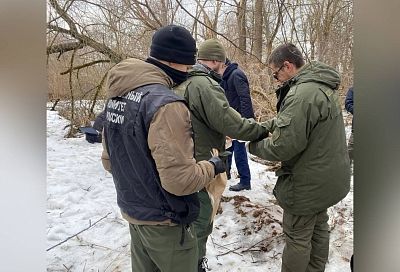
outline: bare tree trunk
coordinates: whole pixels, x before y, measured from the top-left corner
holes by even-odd
[[[252,91],[258,98],[256,111],[263,116],[274,111],[275,97],[273,92],[272,77],[265,78],[265,65],[253,65],[255,61],[269,56],[274,46],[287,41],[293,42],[303,50],[306,58],[317,59],[335,67],[342,75],[342,88],[347,88],[346,84],[350,84],[352,80],[353,11],[353,0],[345,0],[224,0],[99,0],[48,0],[47,45],[49,80],[49,99],[59,99],[71,102],[72,112],[63,110],[63,116],[71,120],[71,132],[91,118],[99,100],[105,98],[100,88],[104,82],[103,77],[112,65],[128,57],[143,59],[147,56],[153,31],[161,26],[172,23],[184,26],[191,30],[196,40],[218,37],[223,43],[229,55],[237,60],[250,76]],[[252,90],[267,91],[267,96],[256,94]],[[246,62],[247,56],[252,56],[252,62]]]
[[[263,0],[255,0],[254,15],[254,49],[253,53],[261,62],[262,56],[262,35],[263,15]]]
[[[283,18],[283,4],[284,0],[276,0],[276,10],[271,10],[270,8],[270,14],[267,15],[271,16],[272,13],[275,13],[276,19],[274,22],[270,20],[265,20],[266,27],[268,28],[267,34],[266,45],[266,51],[268,56],[272,51],[273,43],[280,28],[282,24]],[[272,4],[268,2],[269,5],[273,5]]]
[[[247,0],[240,0],[239,4],[237,7],[237,14],[238,28],[239,44],[239,48],[244,51],[246,51],[246,38],[247,34],[246,29],[246,12]]]
[[[73,84],[72,77],[73,72],[74,60],[76,52],[76,49],[75,49],[72,54],[70,61],[70,69],[69,78],[70,98],[71,105],[70,120],[70,126],[69,131],[67,135],[67,137],[74,137],[77,131],[77,130],[75,126],[75,100]]]

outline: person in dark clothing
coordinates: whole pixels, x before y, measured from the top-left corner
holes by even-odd
[[[104,125],[105,120],[106,122],[106,110],[103,110],[95,119],[94,123],[93,124],[93,128],[100,132],[102,132]]]
[[[353,86],[348,89],[345,100],[345,108],[347,111],[348,112],[352,114],[352,123],[351,132],[348,143],[348,152],[351,164],[353,161],[353,150],[354,138],[353,134],[354,130],[354,126],[353,121],[354,121],[353,102]],[[353,270],[354,254],[353,256],[352,254],[350,261],[350,266],[352,272]]]
[[[220,84],[224,91],[230,106],[238,112],[245,118],[254,118],[254,113],[250,93],[248,80],[244,72],[239,68],[237,63],[230,61],[227,57],[221,83]],[[238,184],[230,186],[228,190],[234,191],[247,190],[251,189],[251,182],[250,184],[251,177],[245,143],[234,139],[231,146],[227,150],[233,153],[235,159],[235,163],[240,177],[240,181]],[[230,173],[232,161],[232,154],[228,156],[227,167],[227,175],[228,179],[232,178]]]
[[[90,143],[101,143],[102,141],[102,132],[105,120],[105,110],[103,110],[95,119],[93,126],[81,127],[79,128],[82,133],[85,133],[85,139]]]
[[[352,272],[353,272],[354,266],[354,253],[351,257],[350,262],[350,267]]]
[[[186,79],[188,69],[195,63],[196,43],[189,31],[181,26],[169,25],[158,29],[152,38],[149,58],[144,61],[132,58],[126,59],[117,64],[109,71],[107,85],[106,120],[104,124],[102,161],[104,168],[112,174],[117,194],[117,203],[121,211],[122,217],[128,221],[131,238],[131,257],[132,271],[139,272],[161,271],[166,272],[198,272],[198,247],[193,222],[198,218],[200,206],[198,191],[209,185],[216,175],[225,172],[224,163],[216,156],[212,156],[206,160],[195,161],[190,112],[183,99],[172,92],[172,87]]]
[[[353,87],[350,87],[346,95],[345,102],[345,109],[354,116],[353,113]],[[353,121],[354,121],[354,117],[352,117],[352,123],[351,134],[348,143],[348,151],[351,162],[353,162],[353,152],[354,138],[353,134],[354,130]]]

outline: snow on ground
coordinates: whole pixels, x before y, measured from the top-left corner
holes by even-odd
[[[65,132],[64,127],[69,123],[53,111],[47,111],[47,271],[130,271],[130,239],[128,225],[122,218],[116,203],[116,193],[111,175],[103,169],[100,158],[102,144],[90,144],[83,137],[64,139]],[[223,195],[222,212],[216,216],[213,231],[207,245],[208,267],[215,272],[233,272],[280,271],[281,255],[284,244],[281,225],[282,211],[276,204],[272,191],[276,178],[273,172],[268,171],[265,165],[249,160],[252,177],[252,191],[232,192],[228,190],[229,185],[235,184],[240,180],[235,176],[236,167],[232,166],[232,177]],[[329,210],[331,230],[331,237],[329,261],[326,267],[327,272],[346,272],[350,270],[348,261],[353,251],[353,189],[345,199]]]

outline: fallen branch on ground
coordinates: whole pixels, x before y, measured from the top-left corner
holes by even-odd
[[[273,240],[280,237],[281,236],[283,236],[283,233],[272,237],[268,237],[264,239],[263,239],[256,243],[246,249],[242,250],[241,253],[243,253],[249,251],[254,247],[263,242],[267,240],[270,240],[271,243],[272,241]]]
[[[71,236],[70,236],[64,240],[53,246],[45,250],[48,251],[64,243],[70,239],[76,236],[89,229],[95,225],[99,222],[106,218],[106,217],[112,213],[111,211],[104,216],[92,224],[90,222],[88,227],[75,234]]]

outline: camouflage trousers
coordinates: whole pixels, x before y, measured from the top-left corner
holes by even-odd
[[[329,231],[327,209],[319,213],[310,215],[303,215],[299,216],[290,214],[284,211],[283,218],[283,231],[285,235],[285,245],[282,257],[282,272],[323,272],[325,269],[325,265],[328,259],[329,249]]]
[[[133,272],[197,272],[198,266],[198,250],[197,239],[193,229],[193,224],[183,227],[180,225],[176,226],[152,225],[139,225],[129,224],[131,239],[131,263]]]

